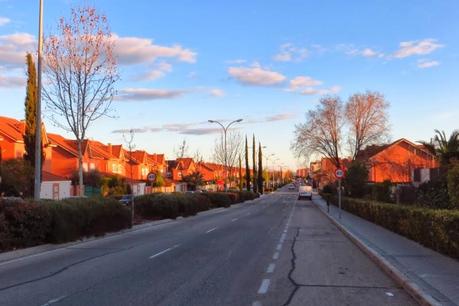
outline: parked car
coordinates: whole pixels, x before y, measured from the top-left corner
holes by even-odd
[[[132,203],[133,197],[132,195],[123,195],[119,200],[119,202],[125,205],[130,205]]]
[[[292,184],[291,183],[288,187],[288,190],[295,190],[295,186]]]
[[[312,200],[312,193],[313,189],[311,185],[301,185],[299,188],[298,200],[300,200],[304,198],[307,199]]]

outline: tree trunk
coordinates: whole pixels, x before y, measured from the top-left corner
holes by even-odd
[[[80,196],[84,196],[83,174],[83,165],[82,146],[82,140],[77,140],[78,148],[78,163],[79,169],[78,167],[79,181],[79,190],[78,195]]]

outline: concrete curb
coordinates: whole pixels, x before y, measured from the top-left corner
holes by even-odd
[[[315,204],[322,213],[348,238],[387,274],[397,283],[409,293],[420,305],[427,306],[441,306],[442,304],[411,280],[402,272],[376,251],[359,238],[349,231],[349,230],[316,204]]]

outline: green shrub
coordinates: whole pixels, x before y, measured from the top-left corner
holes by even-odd
[[[34,172],[33,168],[28,161],[21,159],[9,159],[11,160],[2,161],[0,169],[0,175],[2,179],[0,185],[0,193],[3,193],[8,196],[20,196],[21,194],[25,196],[30,196],[34,193],[32,192]]]
[[[397,187],[397,191],[398,201],[399,203],[411,205],[417,203],[417,188],[413,186],[409,185],[401,185]]]
[[[377,183],[370,185],[371,193],[371,199],[375,201],[377,201],[389,203],[393,203],[394,201],[392,197],[392,191],[391,193],[392,183],[388,180],[385,181],[381,183]]]
[[[32,246],[45,243],[61,243],[79,239],[85,237],[102,235],[108,232],[117,231],[130,226],[130,213],[128,209],[115,200],[96,198],[87,199],[69,199],[61,201],[42,201],[38,203],[23,201],[0,200],[0,250],[6,250]]]
[[[231,201],[231,204],[235,204],[240,202],[239,195],[239,193],[235,192],[228,192],[225,194],[227,194]]]
[[[344,179],[344,184],[345,190],[347,195],[355,198],[359,198],[364,196],[367,192],[366,184],[368,177],[368,171],[364,163],[357,161],[353,161],[347,170],[346,175]]]
[[[337,189],[336,185],[332,183],[329,183],[323,187],[321,192],[328,194],[337,194]]]
[[[251,191],[240,191],[238,192],[239,196],[239,201],[242,202],[255,199],[259,197],[259,194]]]
[[[422,244],[425,246],[449,256],[459,259],[459,210],[449,210],[431,209],[423,207],[417,207],[377,202],[360,199],[355,199],[344,197],[342,200],[342,208],[347,211],[386,228],[390,230]],[[334,197],[332,202],[336,203],[336,197]]]
[[[158,219],[169,218],[174,219],[180,216],[179,198],[176,193],[171,194],[159,193],[144,195],[135,198],[136,214],[146,219]],[[184,209],[182,206],[182,210]]]
[[[450,208],[450,202],[448,194],[447,181],[444,176],[440,176],[438,179],[431,181],[426,182],[422,184],[418,187],[417,194],[417,203],[423,206],[432,208],[443,209]]]
[[[10,201],[2,199],[4,200],[0,200],[0,250],[5,250],[32,246],[43,243],[46,239],[47,235],[50,230],[51,222],[48,210],[44,207],[33,203],[29,203],[22,201]]]
[[[207,192],[201,194],[205,196],[210,200],[212,207],[228,207],[232,204],[232,200],[228,193],[222,192]]]
[[[100,198],[88,198],[86,199],[68,199],[61,201],[46,202],[42,204],[46,207],[52,217],[51,230],[48,237],[48,241],[54,243],[59,243],[76,240],[83,237],[100,236],[108,232],[121,230],[130,226],[130,211],[116,200]]]
[[[448,170],[448,175],[447,177],[448,181],[447,183],[448,193],[450,200],[451,206],[455,208],[459,208],[459,163],[456,163],[452,168]]]

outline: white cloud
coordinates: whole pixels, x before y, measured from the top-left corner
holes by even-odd
[[[301,61],[308,57],[309,52],[307,48],[303,48],[297,47],[290,43],[287,43],[280,46],[280,50],[278,54],[277,54],[272,58],[276,61],[286,62],[295,61]]]
[[[229,60],[225,62],[228,64],[234,65],[235,64],[240,65],[246,63],[247,61],[243,59],[235,59],[233,60]]]
[[[422,69],[429,68],[431,68],[439,65],[440,63],[438,61],[432,60],[422,59],[418,61],[417,66]]]
[[[168,73],[172,71],[172,65],[168,63],[164,62],[161,62],[154,65],[152,70],[147,72],[139,77],[140,80],[154,80],[158,79],[162,77],[167,73]]]
[[[424,55],[429,54],[438,49],[444,46],[444,45],[437,43],[437,39],[425,39],[423,40],[413,41],[409,41],[401,42],[399,50],[394,53],[394,57],[399,58],[403,58],[415,55]]]
[[[33,52],[36,48],[36,43],[35,38],[33,35],[26,33],[13,33],[15,34],[4,35],[0,36],[0,65],[4,65],[10,67],[23,67],[25,64],[25,60],[26,52]]]
[[[242,84],[260,86],[271,86],[279,84],[285,81],[286,77],[280,73],[263,68],[257,64],[250,67],[228,67],[228,73]]]
[[[338,86],[337,85],[327,88],[317,88],[309,87],[305,88],[299,92],[303,95],[321,95],[336,94],[341,90],[341,86]]]
[[[292,90],[296,90],[303,87],[311,87],[318,86],[322,85],[322,81],[316,80],[311,77],[307,76],[298,76],[296,77],[290,81],[290,84],[289,89]]]
[[[177,98],[183,95],[187,91],[183,90],[169,90],[163,89],[141,88],[126,88],[121,90],[119,95],[116,98],[116,100],[144,101],[148,100],[167,99]]]
[[[265,122],[283,121],[291,119],[297,116],[293,113],[280,113],[278,114],[272,115],[265,118]]]
[[[197,54],[191,50],[183,47],[180,45],[164,46],[155,44],[152,39],[137,37],[121,37],[115,34],[112,37],[115,43],[115,52],[120,64],[124,65],[137,64],[152,62],[159,58],[175,58],[181,62],[195,63]]]
[[[215,97],[222,97],[226,94],[225,93],[222,89],[216,88],[214,88],[210,90],[210,94]]]
[[[346,52],[346,54],[354,56],[361,56],[369,58],[378,57],[384,57],[384,53],[377,51],[371,48],[367,48],[359,49],[351,47],[349,47],[349,48]]]
[[[0,26],[3,26],[9,23],[10,23],[11,20],[9,18],[3,17],[0,16]]]
[[[15,87],[21,87],[25,85],[26,81],[25,79],[21,77],[9,76],[1,76],[0,74],[0,87],[4,87],[8,88]]]

